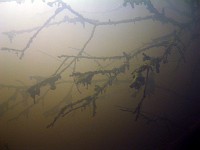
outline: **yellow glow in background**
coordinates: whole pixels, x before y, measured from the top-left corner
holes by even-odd
[[[105,93],[101,95],[97,101],[97,115],[92,118],[92,106],[87,107],[85,110],[78,110],[73,112],[67,116],[60,119],[53,128],[46,129],[46,125],[51,122],[55,115],[48,117],[44,115],[48,110],[58,104],[66,97],[66,104],[75,101],[93,92],[94,83],[87,89],[83,86],[79,86],[80,94],[75,86],[68,95],[74,79],[68,76],[72,73],[72,67],[67,70],[62,76],[64,80],[71,81],[68,83],[58,85],[56,90],[51,90],[40,103],[30,109],[29,116],[23,115],[16,120],[7,121],[17,116],[28,106],[33,105],[33,99],[29,96],[27,103],[23,103],[6,112],[0,119],[0,143],[7,143],[11,150],[39,149],[43,150],[58,149],[127,149],[129,148],[138,150],[143,149],[150,149],[164,145],[176,134],[180,134],[181,130],[174,128],[171,136],[164,123],[158,124],[148,124],[142,119],[136,122],[133,114],[120,111],[116,106],[122,106],[134,108],[139,100],[139,98],[133,98],[133,90],[129,88],[131,76],[131,71],[137,66],[142,63],[142,57],[138,55],[139,56],[131,61],[132,65],[131,70],[119,77],[119,81],[107,89]],[[77,55],[79,51],[83,46],[91,34],[92,26],[86,23],[85,27],[80,23],[66,23],[61,24],[44,28],[33,41],[30,47],[26,52],[21,61],[14,52],[4,52],[0,51],[0,84],[13,85],[24,85],[29,86],[35,84],[35,80],[31,80],[30,76],[37,76],[47,77],[53,74],[63,60],[56,57],[63,54],[68,55]],[[122,55],[123,52],[130,52],[157,37],[173,31],[177,28],[169,24],[164,24],[152,20],[109,26],[101,26],[97,27],[94,36],[84,51],[93,56],[109,56]],[[191,78],[190,69],[196,59],[191,53],[187,53],[188,59],[192,61],[180,67],[179,71],[172,73],[175,68],[175,63],[171,63],[161,66],[161,73],[156,76],[156,83],[165,87],[167,89],[155,89],[155,94],[147,98],[143,107],[144,110],[161,115],[167,113],[178,124],[183,122],[182,114],[197,110],[198,105],[193,105],[176,94],[169,94],[166,90],[171,89],[180,93],[189,93],[188,82]],[[50,7],[44,2],[35,0],[32,4],[30,0],[20,4],[14,2],[0,2],[0,32],[17,31],[41,26],[49,17],[53,15],[57,7],[56,6]],[[110,20],[115,21],[141,16],[145,16],[149,14],[144,6],[139,6],[134,9],[129,6],[123,7],[123,0],[67,0],[66,1],[72,8],[87,18],[94,19],[101,21],[106,21]],[[13,37],[12,44],[5,34],[0,34],[0,47],[10,47],[22,50],[35,31],[27,33],[18,34]],[[96,70],[99,66],[92,60],[78,60],[76,70],[82,72]],[[15,91],[9,88],[0,90],[0,104],[6,101]],[[107,70],[116,67],[124,61],[108,62],[100,62]],[[69,12],[65,10],[53,19],[52,22],[62,20],[65,15],[72,18],[75,16]],[[177,20],[182,20],[186,19],[178,16],[170,9],[165,9],[169,16]],[[147,54],[156,56],[161,54],[160,49],[154,49]],[[160,11],[162,7],[163,1],[152,1]],[[40,92],[44,94],[48,87],[44,87]],[[98,76],[94,79],[106,79],[102,76]],[[185,5],[181,5],[179,9],[184,9]],[[19,102],[23,98],[19,96],[17,100]],[[173,57],[177,57],[177,52],[175,52]],[[179,3],[179,0],[173,3]],[[141,96],[142,92],[137,95]]]

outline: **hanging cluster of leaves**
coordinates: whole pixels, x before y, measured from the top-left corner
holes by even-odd
[[[142,74],[141,72],[136,72],[131,74],[133,74],[133,80],[131,86],[130,84],[130,88],[136,88],[134,89],[139,90],[145,83],[145,78]]]
[[[153,71],[157,73],[161,72],[160,71],[160,63],[163,62],[164,64],[168,62],[168,57],[171,53],[171,52],[175,47],[178,51],[178,52],[185,63],[184,49],[185,47],[181,40],[180,40],[177,32],[175,30],[174,33],[172,35],[165,37],[164,42],[166,39],[166,44],[164,53],[162,56],[158,57],[153,57],[146,55],[148,54],[143,53],[143,61],[144,63],[138,68],[134,71],[132,72],[133,78],[132,85],[131,83],[130,88],[134,88],[137,90],[138,90],[143,86],[144,86],[148,79],[146,78],[148,77],[144,77],[143,72],[147,70]]]
[[[99,86],[100,85],[95,85],[94,92],[94,93],[90,95],[80,99],[76,101],[66,105],[60,109],[60,111],[56,116],[52,122],[46,127],[48,128],[53,127],[57,120],[61,117],[63,117],[73,111],[80,109],[86,109],[86,107],[92,105],[93,111],[92,115],[95,116],[97,107],[96,105],[96,101],[101,93],[106,90],[106,88],[112,84],[112,83],[116,78],[118,74],[115,75],[112,75],[108,77],[108,79],[103,85]]]
[[[150,68],[155,68],[157,74],[158,73],[160,72],[160,66],[161,58],[159,57],[151,57],[147,55],[144,53],[143,54],[143,61],[147,62],[145,63],[150,63],[148,64],[152,67]]]
[[[88,85],[91,84],[92,78],[97,74],[108,75],[108,80],[102,85],[95,85],[94,89],[94,93],[90,95],[80,99],[72,103],[65,105],[60,111],[54,119],[47,127],[48,128],[53,127],[53,126],[57,120],[61,117],[63,117],[71,112],[76,110],[79,109],[84,109],[88,106],[92,105],[93,111],[93,116],[95,116],[97,107],[96,104],[96,100],[98,99],[99,95],[103,93],[106,89],[107,87],[112,85],[113,82],[116,78],[118,74],[126,72],[125,71],[127,67],[128,69],[128,64],[126,63],[122,64],[124,65],[117,67],[119,68],[114,68],[110,70],[107,70],[91,71],[83,73],[77,72],[73,73],[71,76],[75,77],[75,83],[78,84]]]
[[[55,82],[61,78],[61,77],[58,73],[58,75],[53,76],[46,79],[30,87],[27,91],[34,100],[34,104],[35,102],[35,98],[36,96],[40,96],[40,88],[43,86],[50,85],[50,89],[53,90],[55,90],[56,89]]]
[[[159,12],[153,5],[150,0],[124,0],[123,6],[126,7],[128,2],[130,4],[133,9],[134,7],[134,5],[142,5],[146,6],[146,8],[150,13],[154,14],[154,17],[151,19],[156,20],[158,20],[163,23],[166,23],[170,21],[172,23],[176,25],[179,25],[179,23],[173,21],[167,17],[165,15],[165,10],[163,7],[162,12]]]
[[[144,86],[148,79],[143,74],[143,72],[148,71],[154,71],[154,69],[156,73],[159,73],[160,71],[160,66],[161,58],[159,57],[151,57],[147,55],[144,52],[143,54],[143,58],[144,64],[142,65],[138,68],[132,72],[133,78],[133,80],[130,86],[130,88],[134,88],[134,89],[138,90],[143,86]]]
[[[114,74],[114,75],[122,73],[125,73],[126,69],[129,70],[129,65],[128,64],[125,64],[121,65],[121,66],[117,68],[114,68],[110,71],[109,76],[111,72],[112,73]]]
[[[89,84],[90,85],[92,80],[95,75],[100,74],[105,75],[109,75],[109,77],[113,77],[111,76],[116,75],[121,73],[125,73],[126,70],[129,70],[129,64],[130,56],[124,52],[125,61],[124,64],[116,68],[114,68],[110,70],[105,70],[91,71],[82,73],[80,72],[75,72],[71,74],[73,75],[69,75],[75,77],[75,78],[74,82],[75,80],[76,85],[82,84],[83,86],[87,86],[87,88]],[[112,84],[111,82],[110,84]]]
[[[75,74],[74,72],[72,76],[76,77],[75,78],[75,83],[78,84],[76,85],[81,84],[88,87],[89,83],[90,85],[93,77],[94,75],[94,73],[92,72],[87,72],[83,73],[77,72]]]

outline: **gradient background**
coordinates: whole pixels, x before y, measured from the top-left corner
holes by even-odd
[[[155,84],[160,87],[154,89],[154,92],[144,101],[143,110],[150,113],[163,116],[167,116],[172,122],[168,127],[164,121],[153,122],[148,124],[142,118],[135,122],[135,116],[130,113],[120,111],[117,106],[122,106],[132,108],[136,107],[140,99],[142,93],[138,93],[136,99],[132,96],[134,92],[129,86],[131,81],[131,70],[124,74],[119,76],[119,81],[115,82],[111,87],[107,88],[106,93],[101,95],[97,102],[97,114],[93,118],[91,105],[84,110],[78,110],[71,113],[67,116],[58,120],[53,128],[46,129],[46,125],[52,121],[55,115],[46,117],[44,113],[60,102],[67,94],[66,103],[74,101],[91,93],[95,84],[93,84],[87,89],[82,86],[79,87],[82,93],[81,95],[74,86],[69,94],[72,82],[62,84],[58,85],[56,91],[49,91],[44,100],[42,100],[29,110],[28,116],[21,116],[16,120],[8,121],[15,117],[28,106],[33,105],[33,100],[29,97],[27,101],[22,103],[7,111],[0,116],[0,145],[7,144],[10,150],[77,149],[134,149],[138,150],[143,149],[164,149],[178,139],[199,122],[199,78],[200,72],[199,51],[198,42],[185,53],[187,61],[185,64],[181,64],[178,70],[175,70],[179,56],[176,50],[174,51],[168,64],[161,66],[161,72],[155,75]],[[26,52],[22,60],[19,59],[15,53],[0,51],[0,84],[13,85],[21,85],[20,81],[27,86],[33,85],[36,82],[29,77],[35,75],[47,77],[54,72],[62,61],[56,57],[63,54],[72,55],[76,55],[79,51],[72,48],[80,49],[87,40],[93,27],[87,23],[84,28],[80,23],[64,23],[59,25],[51,26],[42,30]],[[95,56],[106,56],[121,55],[124,51],[129,52],[139,47],[157,37],[173,31],[177,28],[169,24],[163,24],[155,21],[141,21],[141,22],[122,24],[114,26],[99,26],[96,30],[93,38],[85,50],[89,54]],[[44,3],[37,1],[32,4],[29,1],[18,5],[16,2],[0,3],[0,32],[2,33],[7,31],[27,29],[42,25],[47,18],[54,14],[56,7],[51,8]],[[124,7],[120,5],[124,2],[120,0],[103,0],[99,1],[89,0],[68,0],[67,2],[73,8],[86,17],[96,19],[100,21],[119,20],[148,15],[148,13],[143,6],[137,6],[134,10],[130,6]],[[20,49],[24,47],[30,37],[34,32],[16,35],[11,43],[4,34],[0,34],[0,47],[9,47]],[[76,70],[83,72],[96,69],[99,67],[91,60],[80,60],[77,64]],[[183,22],[185,18],[178,16],[162,1],[158,2],[155,0],[153,2],[159,11],[164,5],[166,8],[167,15]],[[10,88],[0,88],[0,104],[6,101],[15,91]],[[105,66],[110,63],[105,69],[110,69],[118,65],[123,61],[100,62]],[[137,59],[133,59],[131,68],[132,70],[142,62],[142,58],[139,54]],[[66,15],[73,17],[68,11],[64,11],[56,17],[54,21],[62,20],[63,16]],[[72,67],[61,76],[66,80],[74,81],[69,76],[72,71]],[[152,49],[146,53],[156,56],[161,54],[159,49]],[[188,9],[176,0],[176,5],[180,9]],[[16,100],[9,105],[13,105],[20,102],[21,98],[19,95]],[[103,79],[101,75],[94,79]],[[41,89],[44,94],[46,87]],[[187,35],[184,40],[187,41]]]

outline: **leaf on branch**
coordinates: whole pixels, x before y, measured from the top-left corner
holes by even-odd
[[[140,67],[136,69],[132,72],[133,78],[132,85],[131,83],[130,88],[136,88],[134,89],[138,90],[143,86],[144,86],[147,81],[148,81],[147,76],[145,77],[143,76],[143,72],[146,71],[153,71],[153,67],[157,68],[156,69],[156,73],[159,73],[161,59],[158,57],[151,57],[147,55],[144,52],[143,54],[143,61],[148,61],[148,63],[145,63],[140,66]]]
[[[89,84],[91,84],[92,79],[94,75],[94,73],[92,72],[81,73],[77,72],[79,73],[73,73],[72,77],[73,76],[75,76],[75,82],[78,86],[78,84],[83,84],[83,85],[88,87]]]
[[[143,61],[149,61],[149,65],[153,68],[154,66],[156,70],[156,73],[159,73],[160,71],[160,66],[161,58],[157,57],[151,57],[147,55],[144,53],[143,54]]]
[[[50,85],[50,89],[53,90],[55,90],[56,89],[55,82],[61,78],[61,77],[58,73],[58,75],[53,76],[46,79],[30,87],[27,91],[34,100],[35,103],[35,98],[36,96],[40,96],[40,88],[43,86],[45,86],[49,84]]]
[[[134,89],[138,90],[143,86],[145,85],[145,77],[141,75],[143,74],[140,73],[134,73],[133,77],[133,81],[131,85],[130,84],[130,88],[136,88]]]
[[[33,99],[35,99],[35,96],[39,96],[40,94],[40,86],[33,86],[29,88],[28,91],[28,92]]]

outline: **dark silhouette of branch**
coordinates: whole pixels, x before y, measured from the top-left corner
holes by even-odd
[[[87,59],[100,60],[104,60],[102,61],[117,59],[121,59],[125,57],[124,55],[120,56],[116,56],[106,57],[102,57],[88,56],[79,56],[65,55],[61,55],[57,57],[60,58],[64,58],[62,57],[66,58],[70,58],[83,59]]]
[[[52,20],[61,12],[68,7],[70,6],[68,6],[63,4],[62,7],[57,8],[57,9],[53,15],[45,21],[45,22],[42,26],[37,29],[37,30],[31,37],[28,41],[25,47],[21,50],[20,51],[21,55],[20,53],[20,59],[22,59],[22,56],[23,58],[25,52],[30,46],[33,41],[37,36],[40,32],[42,30],[49,24],[51,20]],[[17,50],[10,48],[3,48],[3,50],[8,50],[15,51],[19,52],[19,50]]]
[[[20,59],[22,59],[22,56],[23,58],[25,52],[30,46],[34,39],[38,35],[40,31],[46,27],[46,24],[47,26],[52,19],[53,19],[61,12],[68,7],[65,5],[61,6],[63,7],[57,8],[57,9],[54,14],[55,15],[53,15],[47,20],[46,21],[33,35],[29,40],[25,47],[23,48],[20,56]]]
[[[107,81],[107,82],[104,83],[103,86],[96,85],[94,90],[94,94],[85,97],[70,104],[68,104],[62,108],[61,108],[59,113],[58,113],[54,119],[47,127],[47,128],[51,127],[55,126],[54,125],[60,117],[63,117],[71,112],[76,110],[79,109],[84,108],[89,105],[92,104],[93,108],[93,115],[97,114],[96,113],[96,107],[97,109],[96,103],[95,103],[98,98],[98,97],[107,87],[112,85],[113,82],[120,73],[123,73],[123,71],[117,71],[114,75],[110,75]],[[123,64],[125,65],[118,67],[121,68],[126,68],[127,66],[127,64]]]
[[[13,94],[10,95],[4,102],[0,104],[0,116],[4,115],[4,113],[5,113],[9,110],[11,110],[15,107],[15,103],[13,106],[12,102],[16,102],[18,97],[21,96],[22,98],[22,102],[21,100],[20,104],[23,102],[27,101],[28,97],[29,97],[27,93],[26,94],[26,89],[29,87],[25,86],[21,86],[11,85],[0,84],[0,89],[10,89],[14,90]]]
[[[84,51],[86,47],[89,43],[93,37],[95,32],[96,26],[94,26],[90,35],[90,36],[83,46],[79,53],[78,52],[77,56],[81,56]],[[61,70],[58,74],[61,74],[67,69],[74,63],[75,63],[76,59],[75,57],[68,65]]]
[[[28,106],[22,111],[14,117],[8,120],[9,121],[13,121],[17,120],[22,116],[26,116],[27,119],[28,117],[30,112],[33,107],[37,104],[39,104],[40,101],[43,100],[48,93],[49,92],[49,88],[48,90],[45,90],[47,91],[42,94],[44,95],[41,95],[38,99],[34,99],[35,102],[32,104]],[[19,104],[17,104],[13,107],[15,107]]]
[[[22,30],[16,31],[15,30],[8,32],[3,32],[3,34],[7,35],[12,42],[12,39],[15,35],[20,34],[27,32],[32,32],[35,30],[40,31],[44,26],[47,27],[54,25],[58,25],[62,23],[68,22],[69,23],[75,23],[80,22],[85,28],[85,23],[98,26],[107,25],[117,25],[127,23],[135,23],[140,21],[151,20],[156,20],[160,21],[164,23],[170,23],[176,26],[178,26],[182,28],[184,27],[188,27],[190,23],[182,23],[175,21],[175,20],[165,16],[164,11],[161,13],[154,7],[150,0],[149,0],[145,2],[145,5],[147,5],[147,9],[152,13],[155,15],[153,15],[142,17],[137,17],[132,19],[128,19],[117,21],[111,21],[111,20],[104,22],[100,22],[100,21],[87,18],[86,18],[77,12],[64,2],[59,2],[59,4],[66,6],[68,7],[64,8],[68,10],[72,13],[78,17],[71,18],[66,15],[65,16],[62,21],[54,22],[50,23],[49,19],[52,17],[50,17],[47,21],[49,22],[47,23],[41,27],[35,27],[31,29]],[[57,13],[61,10],[59,7],[58,10],[55,12]],[[139,4],[142,4],[144,2],[139,2]],[[56,3],[57,1],[53,2]],[[125,3],[129,2],[127,1],[128,2],[123,2]],[[187,17],[191,17],[191,14],[190,16]],[[53,14],[55,15],[54,17],[57,15]],[[38,32],[34,33],[37,34],[37,33]],[[27,44],[28,46],[28,43]]]
[[[73,79],[69,82],[73,83],[71,88],[63,99],[54,107],[45,113],[46,116],[56,114],[52,122],[46,127],[48,128],[53,127],[60,118],[65,116],[74,111],[86,108],[91,105],[93,109],[92,116],[96,116],[97,108],[96,101],[103,92],[109,87],[113,85],[113,83],[119,75],[124,74],[130,69],[132,72],[132,79],[130,87],[137,92],[142,90],[142,95],[135,109],[120,108],[120,110],[133,113],[136,121],[141,117],[147,120],[147,122],[156,122],[161,120],[168,121],[165,117],[150,115],[144,112],[142,107],[148,94],[148,90],[147,87],[149,83],[150,73],[155,73],[159,74],[161,70],[161,64],[165,64],[169,63],[169,58],[175,51],[179,56],[181,61],[186,62],[185,52],[190,47],[193,42],[198,42],[200,35],[195,29],[199,26],[200,19],[197,14],[199,6],[199,1],[187,1],[186,3],[190,9],[191,12],[186,12],[178,9],[172,4],[170,0],[165,0],[169,5],[173,6],[172,9],[178,14],[187,18],[186,22],[180,22],[168,16],[165,11],[166,8],[162,7],[161,12],[152,4],[151,0],[124,0],[122,6],[125,7],[130,4],[133,9],[139,5],[142,5],[150,13],[145,16],[119,20],[114,21],[114,20],[103,21],[87,18],[75,10],[69,5],[61,0],[54,0],[56,1],[46,3],[49,7],[53,7],[55,5],[57,8],[52,16],[51,16],[40,26],[29,29],[15,31],[3,32],[12,41],[13,37],[19,34],[35,32],[28,40],[23,49],[18,49],[5,47],[1,47],[1,51],[6,51],[18,54],[20,59],[22,59],[34,40],[43,29],[48,27],[65,23],[81,23],[84,28],[86,24],[92,27],[91,33],[77,53],[77,55],[60,54],[58,57],[61,63],[55,69],[52,75],[44,78],[40,76],[31,76],[30,79],[35,80],[35,84],[29,87],[22,85],[24,86],[5,85],[1,84],[0,89],[5,88],[14,88],[15,90],[14,94],[6,101],[0,105],[0,114],[2,114],[8,110],[9,102],[16,98],[21,93],[23,102],[28,99],[27,93],[31,96],[34,102],[22,111],[15,117],[12,120],[18,119],[20,116],[29,114],[30,109],[40,102],[50,90],[56,90],[56,88],[61,83],[68,83],[68,82],[64,80],[62,75],[72,68],[70,75]],[[129,52],[123,50],[121,55],[111,56],[92,56],[86,52],[86,49],[94,37],[96,29],[101,26],[118,25],[146,21],[151,20],[164,24],[170,24],[176,29],[172,32],[154,39],[148,43],[141,46],[141,47],[130,50]],[[66,99],[70,99],[70,94],[72,93],[72,89],[76,86],[77,90],[81,93],[81,91],[78,86],[81,85],[89,87],[94,80],[93,80],[96,75],[101,75],[107,78],[103,85],[95,84],[94,86],[93,93],[87,96],[81,98],[76,101],[66,103]],[[94,62],[101,68],[99,69],[80,72],[77,69],[77,61],[84,59]],[[98,62],[103,61],[117,61],[120,60],[120,64],[118,67],[107,69]],[[138,55],[143,56],[143,62],[133,69],[130,66],[134,65],[130,62]],[[53,19],[60,13],[65,10],[67,10],[73,17],[65,15],[63,19],[59,21],[53,22]],[[146,53],[146,52],[154,49],[159,48],[162,53],[158,56],[152,56]],[[184,38],[185,34],[191,34],[188,43],[184,42]],[[44,94],[40,95],[41,89],[46,86],[50,87]],[[12,107],[16,107],[21,101],[12,106]],[[1,1],[5,3],[9,1]]]
[[[146,112],[145,112],[141,110],[139,113],[139,116],[143,118],[141,119],[145,119],[147,122],[148,123],[162,121],[166,121],[170,123],[171,121],[165,116],[154,115],[150,113]],[[124,107],[120,106],[114,106],[120,109],[119,110],[126,112],[127,112],[131,113],[136,114],[136,111],[131,108]],[[139,118],[134,118],[137,119]]]

